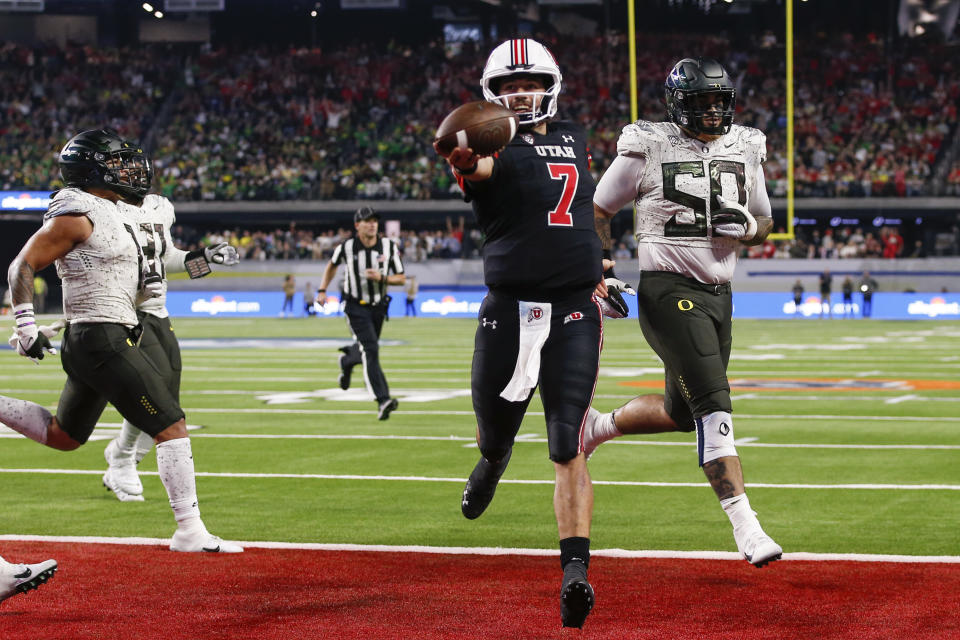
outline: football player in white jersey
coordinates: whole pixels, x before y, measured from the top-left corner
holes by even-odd
[[[645,338],[665,364],[665,395],[643,395],[607,415],[591,410],[584,439],[588,453],[606,439],[625,434],[696,430],[699,462],[731,522],[738,549],[746,560],[758,567],[780,558],[783,550],[763,530],[746,496],[740,460],[734,443],[732,408],[726,371],[730,356],[732,303],[730,283],[742,245],[762,243],[772,228],[771,208],[765,185],[762,164],[766,158],[765,135],[757,129],[733,124],[736,90],[723,66],[712,58],[686,58],[676,63],[665,81],[665,96],[669,121],[656,123],[641,120],[625,127],[618,142],[618,155],[598,184],[594,199],[596,226],[605,250],[611,249],[610,219],[632,200],[635,204],[640,280],[637,289],[640,323]]]
[[[67,187],[54,195],[41,228],[29,239],[9,267],[8,277],[13,299],[16,327],[11,342],[18,354],[39,361],[50,348],[49,338],[36,325],[31,301],[34,274],[55,261],[63,286],[63,301],[67,325],[63,337],[61,362],[67,377],[55,416],[36,403],[0,396],[0,422],[43,445],[68,452],[86,443],[108,401],[125,417],[155,438],[159,476],[167,491],[177,524],[170,547],[174,551],[242,552],[242,547],[209,534],[200,516],[191,446],[182,409],[155,366],[137,346],[143,331],[136,314],[136,303],[154,287],[145,256],[131,224],[118,202],[141,203],[150,187],[153,172],[146,154],[134,143],[122,139],[116,132],[106,129],[81,132],[69,140],[59,155],[60,174]]]
[[[171,230],[176,221],[173,204],[166,198],[155,194],[147,194],[139,206],[122,202],[117,204],[127,216],[134,229],[143,252],[152,295],[141,300],[137,308],[137,315],[144,330],[139,347],[157,367],[174,396],[179,400],[180,381],[182,366],[179,345],[166,307],[167,277],[168,272],[187,272],[192,280],[211,274],[210,263],[233,267],[240,262],[237,250],[225,241],[190,252],[174,247]],[[103,453],[109,466],[102,479],[103,484],[122,502],[144,501],[143,486],[137,471],[137,465],[153,446],[153,438],[124,418],[120,434],[109,443]]]

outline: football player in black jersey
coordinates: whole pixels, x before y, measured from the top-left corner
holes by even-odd
[[[602,336],[601,311],[593,293],[602,276],[600,242],[593,223],[594,182],[589,171],[589,154],[583,129],[571,123],[554,121],[562,77],[552,54],[541,44],[528,38],[503,42],[489,56],[481,82],[485,98],[514,110],[521,121],[518,133],[507,147],[494,156],[480,157],[468,149],[455,148],[447,158],[485,235],[483,254],[485,284],[489,290],[479,312],[472,369],[472,396],[477,422],[477,441],[482,455],[463,490],[462,511],[467,518],[478,518],[489,504],[509,460],[514,440],[534,390],[538,385],[546,419],[550,455],[556,474],[554,505],[558,525],[563,576],[561,588],[561,619],[564,626],[581,628],[594,603],[594,592],[587,579],[593,494],[582,443],[583,426],[596,384]]]

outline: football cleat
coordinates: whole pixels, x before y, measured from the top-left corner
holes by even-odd
[[[136,466],[137,462],[134,456],[124,456],[120,451],[116,440],[111,440],[104,451],[104,457],[109,467],[103,477],[103,483],[106,488],[114,493],[120,501],[143,501],[143,486],[138,474]]]
[[[391,412],[397,408],[398,404],[398,400],[394,398],[389,398],[379,405],[378,414],[378,420],[387,420],[389,417]]]
[[[218,537],[211,534],[204,529],[198,532],[188,532],[178,529],[174,534],[171,541],[170,550],[180,552],[238,553],[243,552],[243,547],[234,543],[225,541]]]
[[[595,598],[594,590],[587,580],[586,573],[586,567],[580,562],[570,561],[565,568],[561,592],[561,618],[563,627],[582,628],[587,617],[594,606]]]
[[[738,535],[736,529],[734,533],[736,542],[739,550],[745,559],[747,561],[756,567],[761,568],[772,562],[780,559],[782,555],[782,548],[760,528],[756,527],[749,531]]]
[[[469,519],[475,519],[481,515],[489,505],[493,498],[499,481],[506,468],[512,454],[512,448],[498,464],[491,463],[482,455],[467,481],[462,495],[461,509],[464,516]]]
[[[349,347],[341,347],[340,349],[343,353],[339,359],[339,363],[341,372],[338,378],[338,385],[342,390],[346,390],[350,388],[352,370],[353,366],[345,365],[345,360],[348,356]]]
[[[57,570],[58,566],[55,560],[51,559],[37,564],[6,564],[0,568],[0,602],[20,593],[25,593],[30,590],[37,588],[51,579]]]
[[[596,423],[601,414],[591,406],[584,422],[583,435],[583,448],[587,460],[589,460],[592,454],[601,443],[605,441],[595,431]]]

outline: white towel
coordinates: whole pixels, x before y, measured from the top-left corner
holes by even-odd
[[[526,400],[532,390],[538,384],[540,367],[540,352],[549,335],[552,309],[550,303],[519,301],[519,347],[516,365],[512,378],[500,394],[502,398],[512,402],[518,402]]]

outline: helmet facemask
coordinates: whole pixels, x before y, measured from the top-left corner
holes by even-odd
[[[723,89],[708,91],[685,91],[676,89],[667,91],[668,112],[671,112],[671,118],[676,124],[697,134],[723,135],[730,131],[735,111],[735,89]],[[707,118],[719,121],[713,124],[708,124],[703,120]]]
[[[126,198],[143,199],[151,187],[153,171],[149,158],[141,151],[129,149],[113,152],[103,161],[107,169],[103,176],[103,180],[107,188]]]

